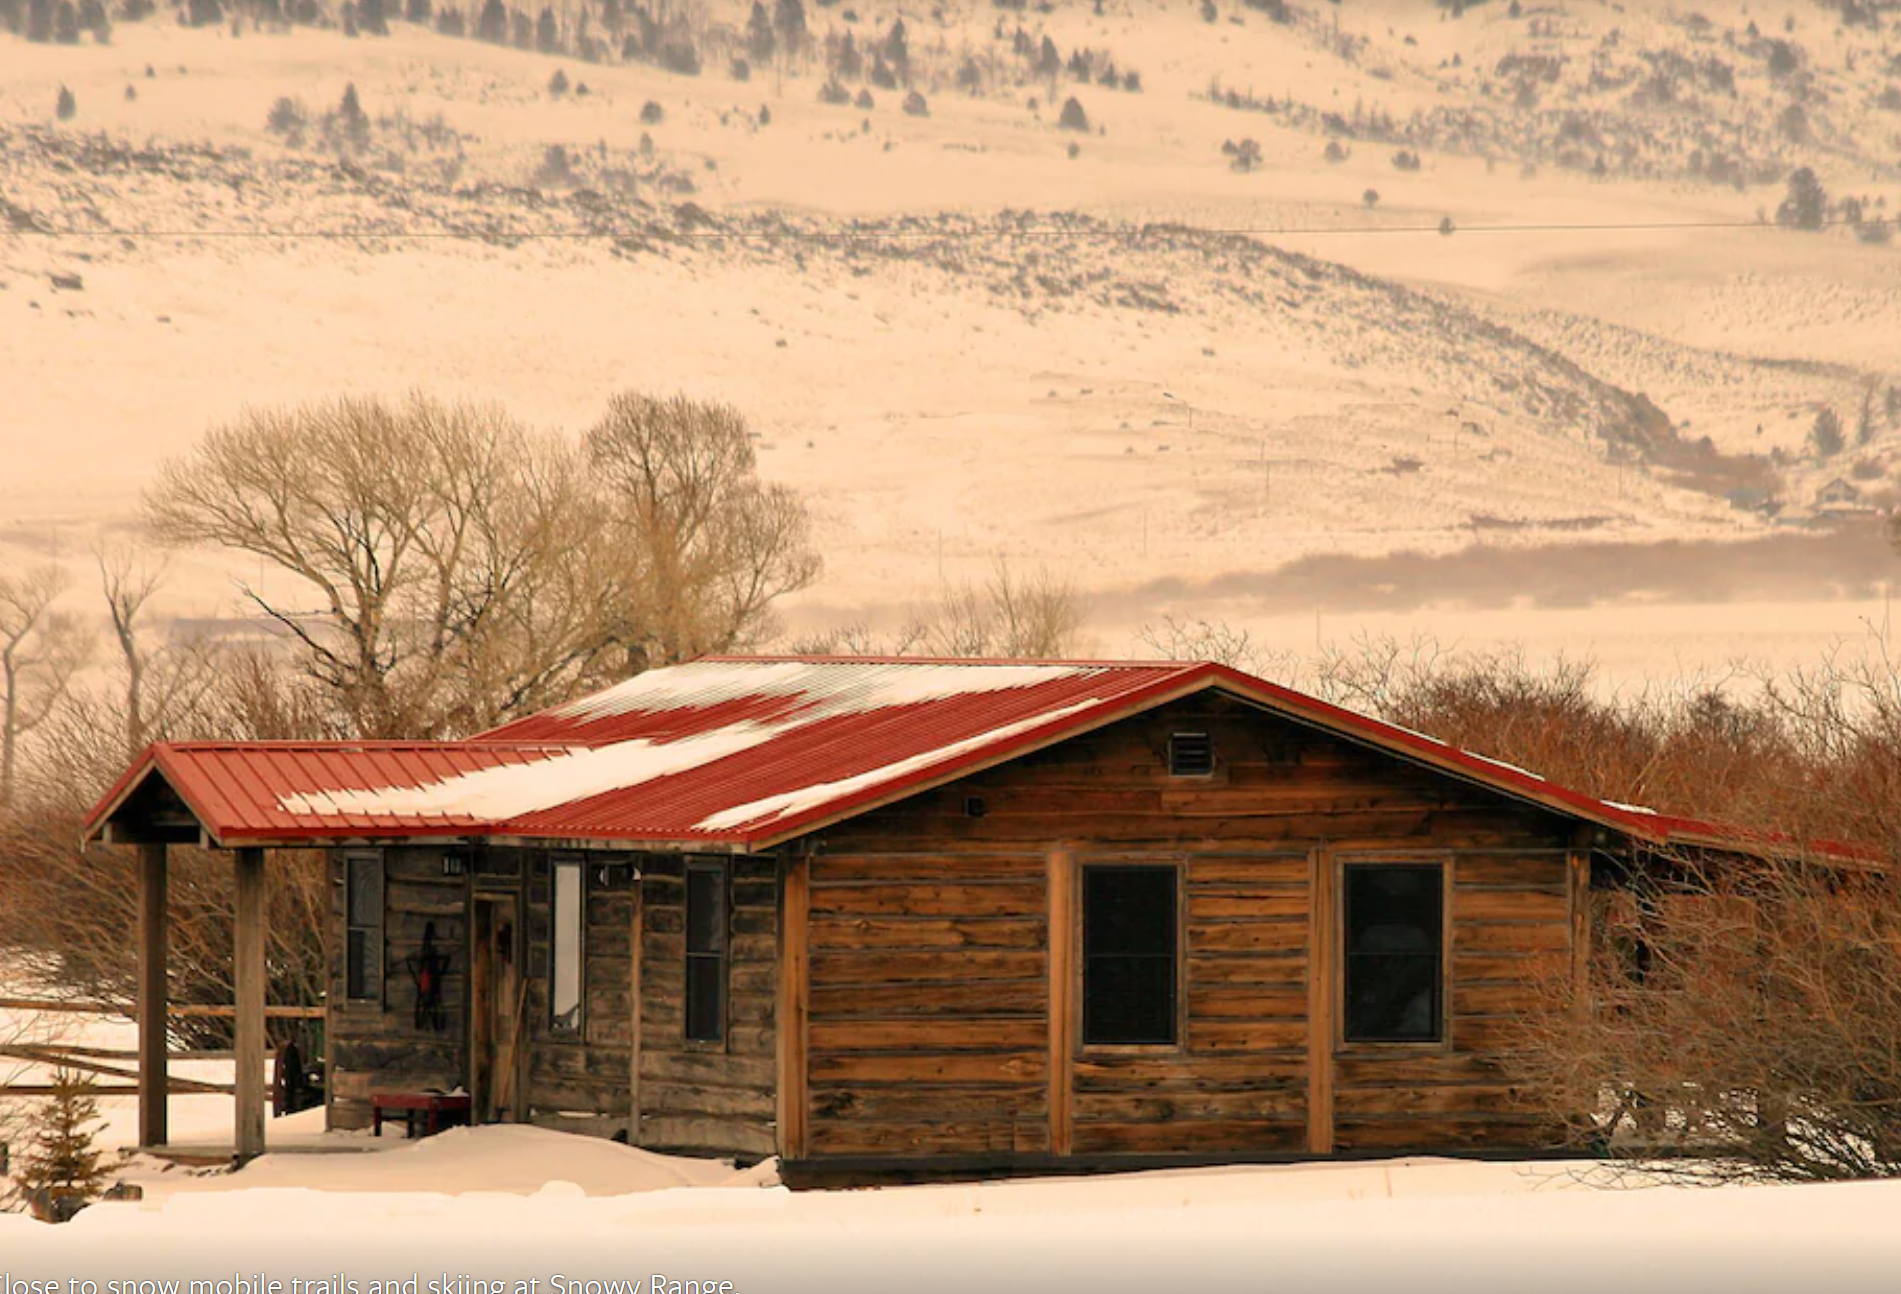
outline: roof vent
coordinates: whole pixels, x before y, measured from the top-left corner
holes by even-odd
[[[1211,775],[1214,771],[1214,752],[1210,734],[1198,732],[1177,732],[1170,736],[1168,754],[1170,775],[1186,777]]]

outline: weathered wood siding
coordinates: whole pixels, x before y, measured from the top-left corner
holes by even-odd
[[[806,1152],[810,1158],[876,1156],[1239,1155],[1303,1153],[1318,1126],[1331,1129],[1330,1150],[1501,1148],[1544,1144],[1550,1130],[1516,1101],[1495,1059],[1512,1013],[1528,1003],[1545,955],[1568,949],[1567,821],[1460,781],[1206,694],[1164,707],[844,823],[820,837],[810,873]],[[1334,939],[1331,909],[1316,915],[1314,882],[1349,857],[1385,854],[1444,860],[1450,916],[1449,1037],[1439,1046],[1338,1047],[1331,984],[1309,981],[1317,961],[1337,977],[1337,958],[1315,958],[1314,930]],[[1051,934],[1058,936],[1057,974],[1076,975],[1073,884],[1052,909],[1051,869],[1113,860],[1175,863],[1184,869],[1181,1039],[1172,1048],[1082,1048],[1073,981],[1051,983]],[[1175,731],[1209,732],[1218,756],[1213,777],[1177,778],[1167,772],[1167,739]]]
[[[525,1000],[526,1102],[529,1121],[588,1131],[606,1132],[623,1130],[628,1119],[632,1044],[632,928],[633,892],[631,884],[603,885],[598,877],[601,867],[638,862],[634,856],[591,852],[580,854],[529,850],[524,892],[527,979]],[[551,1017],[550,992],[553,961],[552,872],[557,861],[576,858],[583,864],[582,1017],[579,1031],[555,1030]]]
[[[330,937],[327,941],[329,1007],[326,1016],[328,1067],[326,1096],[330,1126],[344,1128],[367,1127],[371,1121],[369,1099],[371,1091],[454,1087],[466,1075],[465,1026],[468,979],[466,948],[467,880],[442,875],[443,849],[418,847],[384,849],[384,960],[380,1000],[360,1002],[347,1000],[344,973],[345,888],[343,859],[350,854],[380,851],[334,850],[330,852]],[[436,947],[451,958],[441,989],[441,1030],[416,1023],[417,984],[409,965],[421,948],[425,925],[434,922]]]
[[[996,850],[966,845],[944,852],[823,853],[809,863],[808,1144],[812,1155],[1000,1154],[1045,1152],[1049,1149],[1047,1023],[1048,974],[1045,858],[1021,847]]]
[[[725,1038],[719,1043],[688,1041],[685,1036],[685,860],[678,856],[642,856],[643,943],[641,957],[640,1128],[635,1142],[649,1148],[764,1156],[775,1153],[778,861],[769,857],[728,859],[727,1006]],[[629,1060],[623,1052],[618,1072],[623,1103],[628,1085]]]

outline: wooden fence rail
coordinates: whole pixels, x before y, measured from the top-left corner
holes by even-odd
[[[138,1012],[135,1006],[22,998],[0,997],[0,1009],[44,1011],[50,1013],[66,1013],[108,1015],[137,1020]],[[227,1004],[173,1004],[168,1009],[168,1015],[175,1017],[206,1018],[230,1018],[235,1016],[236,1006]],[[284,1005],[269,1005],[265,1007],[265,1017],[277,1019],[321,1019],[325,1013],[324,1006]]]

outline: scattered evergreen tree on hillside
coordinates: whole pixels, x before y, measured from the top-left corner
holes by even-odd
[[[54,0],[28,0],[26,15],[25,32],[27,40],[38,43],[48,43],[53,39],[54,21]]]
[[[189,26],[202,27],[222,24],[224,17],[224,10],[221,0],[189,0],[187,11],[187,19]]]
[[[557,21],[550,6],[544,6],[537,20],[535,35],[535,46],[538,51],[544,53],[557,53],[560,48],[560,39]]]
[[[424,25],[431,23],[433,17],[431,0],[407,0],[405,11],[405,20],[413,24]]]
[[[802,0],[777,0],[774,15],[774,24],[780,44],[789,56],[802,50],[809,36]]]
[[[774,24],[761,0],[754,0],[748,23],[746,37],[748,54],[753,61],[762,64],[769,62],[776,52],[777,39]]]
[[[863,75],[863,59],[857,48],[853,34],[848,30],[839,46],[835,66],[836,75],[850,79],[856,79]]]
[[[1821,229],[1826,222],[1827,200],[1826,193],[1812,169],[1803,166],[1788,176],[1786,197],[1776,211],[1776,222],[1784,227],[1811,231]]]
[[[1818,457],[1824,459],[1831,458],[1842,451],[1845,445],[1841,419],[1832,408],[1825,407],[1817,415],[1810,433],[1810,442]]]
[[[902,17],[894,21],[885,38],[882,51],[885,60],[899,79],[908,81],[910,73],[908,38]]]
[[[56,115],[59,120],[70,120],[76,113],[76,101],[74,95],[67,86],[61,84],[56,101]]]
[[[57,43],[70,45],[79,43],[80,29],[77,9],[71,0],[60,0],[55,12],[54,37]]]
[[[1064,103],[1059,116],[1058,127],[1062,129],[1084,132],[1090,130],[1090,123],[1085,110],[1077,99],[1071,95]]]
[[[477,37],[481,40],[497,44],[506,44],[508,32],[508,13],[501,0],[485,0],[477,25]]]

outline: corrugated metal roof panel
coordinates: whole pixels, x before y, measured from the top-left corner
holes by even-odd
[[[448,834],[761,847],[1060,737],[1205,687],[1216,687],[1289,717],[1644,840],[1747,845],[1751,837],[1726,827],[1594,799],[1518,769],[1218,665],[1169,663],[939,661],[819,658],[711,658],[638,676],[603,692],[459,742],[181,743],[154,746],[94,809],[85,832],[94,839],[147,772],[160,771],[220,843]]]

